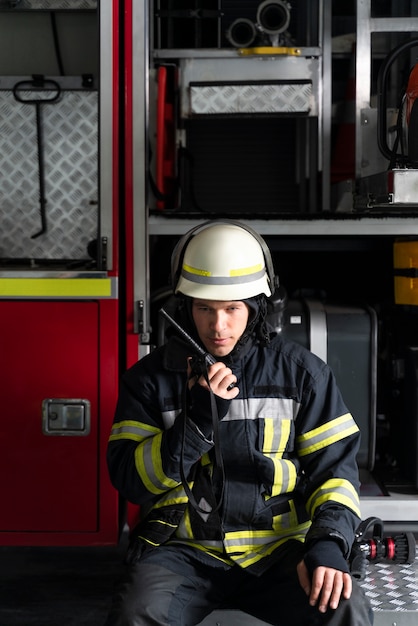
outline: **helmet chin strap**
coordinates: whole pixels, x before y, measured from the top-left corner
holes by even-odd
[[[235,360],[242,357],[253,344],[253,340],[257,340],[264,343],[268,343],[270,339],[270,334],[266,324],[267,306],[267,301],[264,295],[263,294],[243,301],[251,308],[252,315],[243,334],[229,355],[221,360],[230,365]]]

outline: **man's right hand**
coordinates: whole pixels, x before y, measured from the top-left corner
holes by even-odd
[[[220,361],[213,364],[208,367],[208,378],[212,392],[216,395],[224,399],[230,400],[235,398],[239,393],[239,388],[235,385],[237,381],[237,377],[233,374],[232,370]],[[208,384],[203,375],[199,377],[193,375],[192,369],[190,365],[190,360],[189,358],[188,366],[189,388],[190,389],[197,383],[208,390]]]

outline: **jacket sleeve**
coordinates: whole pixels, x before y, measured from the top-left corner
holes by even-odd
[[[360,442],[360,434],[359,429],[344,402],[334,376],[328,366],[323,365],[313,382],[306,391],[296,422],[297,426],[297,447],[305,482],[305,505],[312,522],[311,527],[306,538],[307,563],[311,570],[320,565],[348,571],[346,562],[355,538],[355,532],[361,520],[359,493],[360,485],[356,458]]]
[[[135,365],[122,377],[114,420],[107,448],[107,460],[110,478],[113,485],[128,501],[139,504],[157,500],[169,491],[177,488],[182,483],[182,467],[184,476],[189,479],[191,468],[213,445],[184,413],[182,409],[182,389],[185,383],[185,372],[170,374],[171,388],[162,374],[163,369],[156,353],[152,353],[149,357],[145,357]]]

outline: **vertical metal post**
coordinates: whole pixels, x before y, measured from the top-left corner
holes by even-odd
[[[134,301],[141,304],[141,320],[139,320],[138,306],[134,307],[134,330],[141,333],[139,350],[143,352],[141,345],[146,346],[149,340],[149,308],[150,304],[149,281],[148,226],[148,184],[147,175],[149,166],[147,157],[148,153],[148,136],[149,78],[149,34],[150,24],[149,1],[140,2],[132,1],[132,134],[132,169],[133,219],[133,251]]]
[[[100,23],[100,88],[99,92],[100,104],[99,109],[100,113],[99,122],[99,139],[100,187],[99,191],[100,195],[98,222],[98,245],[100,249],[98,253],[98,263],[102,263],[103,254],[102,247],[105,240],[107,245],[106,255],[108,260],[106,269],[110,270],[114,269],[113,256],[113,191],[113,152],[114,148],[113,141],[113,78],[115,69],[113,66],[114,52],[111,45],[112,35],[116,26],[113,22],[112,0],[100,3],[99,15]]]
[[[358,0],[357,5],[356,28],[356,97],[355,130],[355,168],[356,178],[360,178],[362,167],[362,110],[370,108],[371,78],[371,0]]]
[[[331,44],[332,38],[332,3],[325,0],[320,1],[320,40],[322,48],[322,88],[320,96],[322,103],[320,115],[320,141],[322,141],[322,162],[319,163],[319,168],[322,168],[322,211],[329,211],[331,206],[330,191],[331,147],[331,128],[332,106],[332,48]]]

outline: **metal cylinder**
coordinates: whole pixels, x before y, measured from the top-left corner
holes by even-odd
[[[233,46],[239,48],[249,47],[254,41],[257,35],[257,31],[255,25],[251,20],[244,18],[238,18],[230,25],[226,33],[226,37]]]
[[[288,29],[290,21],[290,6],[287,2],[280,0],[266,0],[258,6],[257,13],[257,25],[263,32],[269,35],[275,35],[284,32]]]

